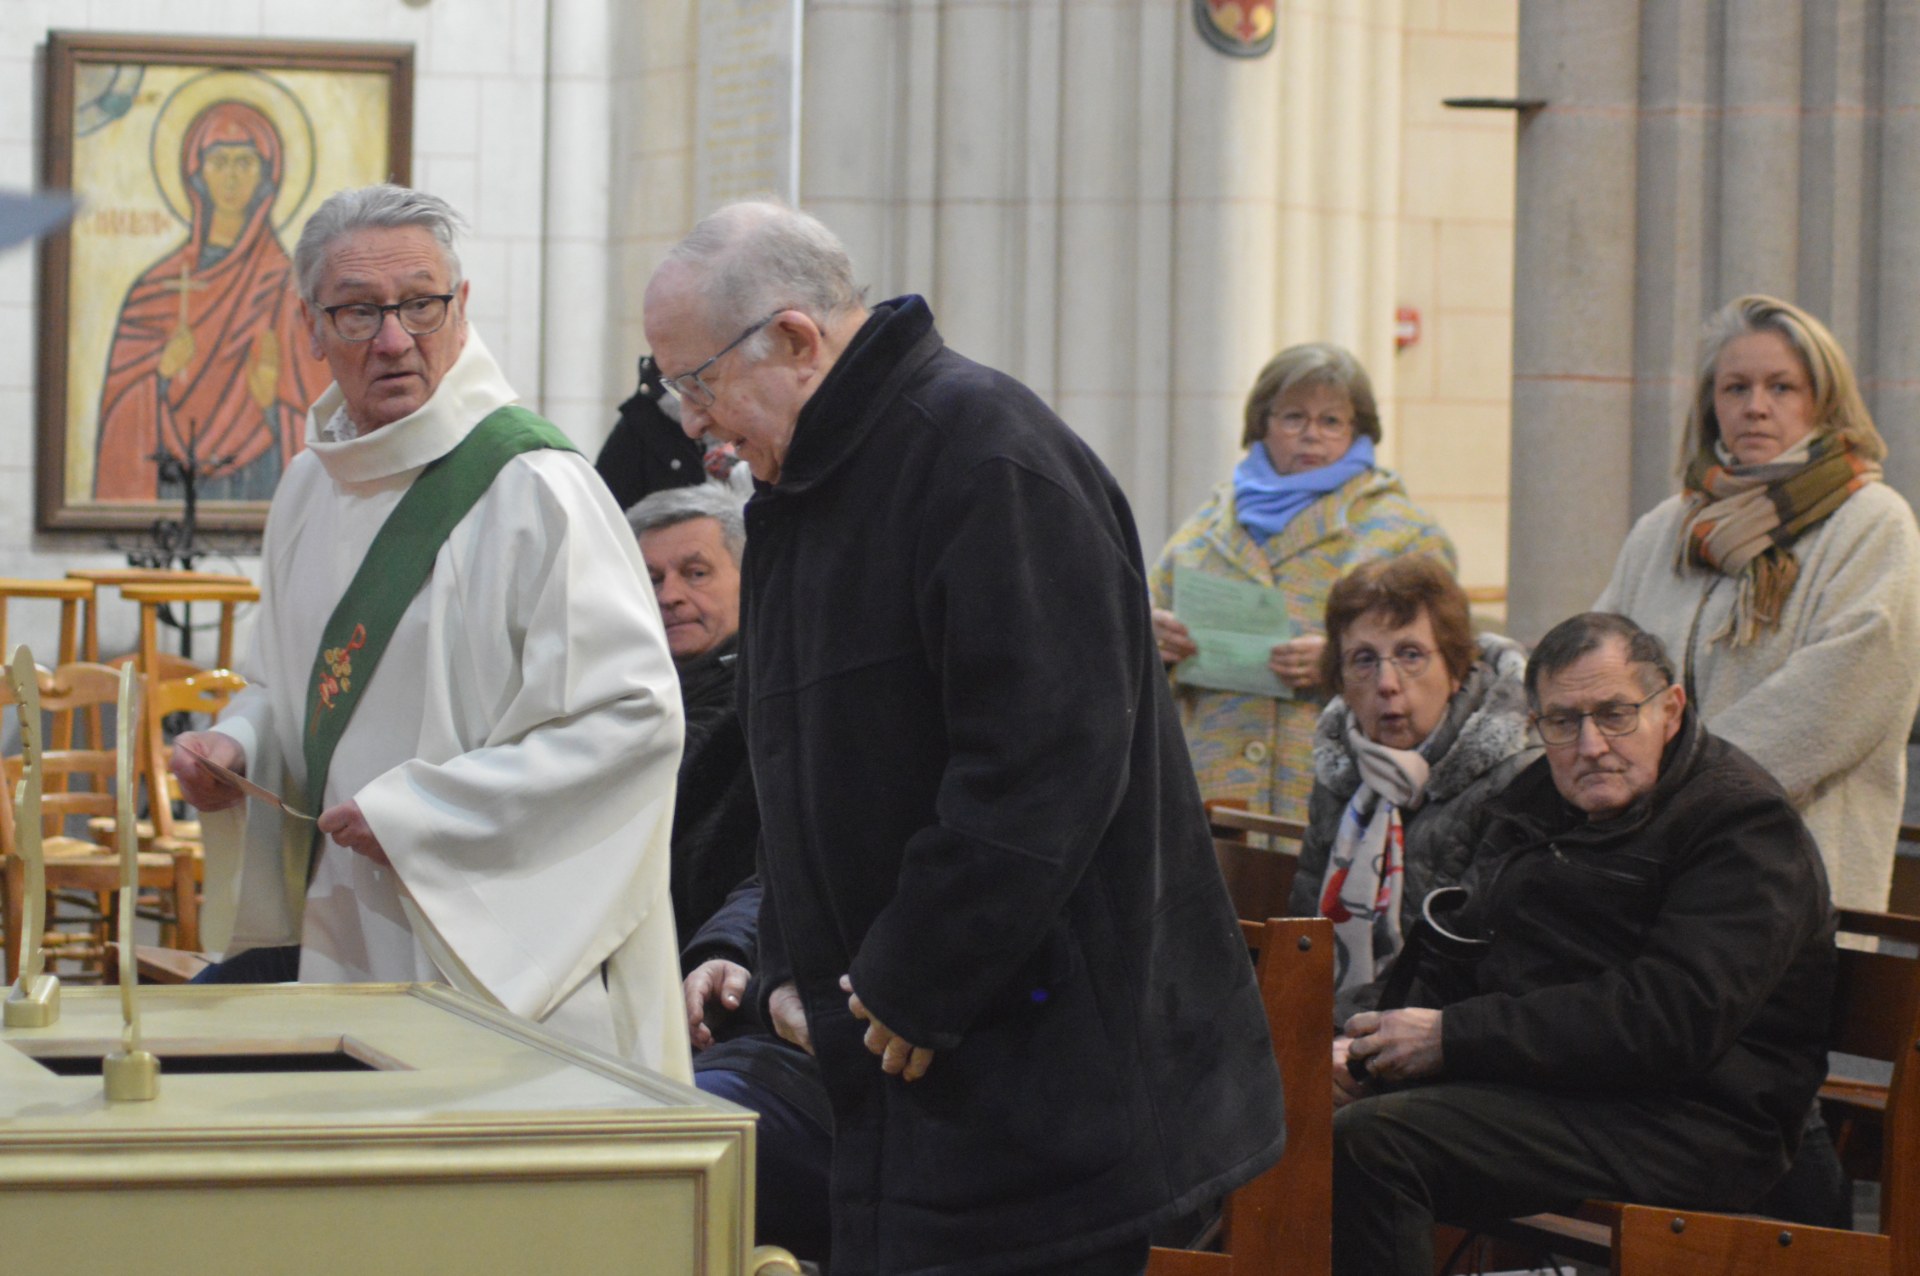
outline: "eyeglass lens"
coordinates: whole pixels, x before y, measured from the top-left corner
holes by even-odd
[[[388,312],[396,314],[403,330],[414,336],[430,335],[444,324],[449,308],[449,298],[436,295],[411,298],[396,304],[351,303],[328,308],[334,327],[341,338],[352,341],[369,340],[377,334]]]

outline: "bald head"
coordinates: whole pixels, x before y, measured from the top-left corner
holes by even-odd
[[[864,317],[863,292],[854,282],[852,263],[841,241],[818,219],[786,205],[768,201],[748,201],[726,205],[703,219],[669,252],[662,272],[679,267],[703,302],[711,334],[730,336],[777,310],[792,309],[805,313],[822,329],[837,326],[850,315]],[[755,342],[760,348],[747,352],[749,360],[762,355],[765,343]]]
[[[746,202],[726,206],[704,219],[667,256],[646,288],[644,325],[649,346],[666,384],[680,398],[682,430],[694,438],[704,433],[736,445],[757,479],[776,483],[801,410],[867,318],[862,291],[854,284],[850,259],[837,238],[815,218],[779,203]]]

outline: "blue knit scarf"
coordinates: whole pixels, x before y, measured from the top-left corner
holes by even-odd
[[[1279,533],[1312,503],[1374,467],[1373,440],[1360,435],[1342,457],[1324,466],[1297,474],[1283,475],[1276,471],[1264,442],[1255,442],[1234,471],[1235,510],[1238,521],[1258,541],[1264,541]]]

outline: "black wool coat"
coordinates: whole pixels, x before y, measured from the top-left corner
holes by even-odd
[[[736,636],[677,666],[686,720],[686,736],[678,775],[671,843],[670,886],[677,934],[684,944],[705,925],[735,888],[754,873],[759,817],[745,743],[735,706]]]
[[[749,504],[740,702],[763,816],[760,995],[787,978],[798,983],[835,1114],[834,1272],[991,1274],[1108,1247],[1251,1177],[1277,1157],[1283,1140],[1279,1082],[1251,966],[1215,862],[1189,758],[1152,641],[1141,552],[1126,500],[1092,452],[1025,386],[946,350],[923,299],[911,296],[878,306],[800,414],[780,478]],[[929,1073],[911,1084],[882,1074],[837,983],[847,973],[866,1006],[898,1035],[936,1052]]]
[[[1752,1204],[1785,1171],[1799,1144],[1809,1106],[1826,1073],[1829,1013],[1836,967],[1835,917],[1818,848],[1774,778],[1738,748],[1706,731],[1689,705],[1651,794],[1612,819],[1592,823],[1558,796],[1546,758],[1525,770],[1493,804],[1486,846],[1465,877],[1468,900],[1449,924],[1458,933],[1490,940],[1483,957],[1462,965],[1433,955],[1423,960],[1414,1003],[1443,1007],[1444,1079],[1520,1084],[1577,1098],[1637,1099],[1646,1108],[1644,1121],[1621,1120],[1593,1133],[1598,1154],[1620,1165],[1657,1157],[1676,1142],[1711,1151],[1719,1181],[1700,1185],[1705,1198]]]

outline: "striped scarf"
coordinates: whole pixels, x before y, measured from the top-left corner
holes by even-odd
[[[1737,578],[1738,592],[1727,629],[1711,639],[1730,638],[1733,647],[1749,645],[1764,631],[1776,628],[1800,569],[1791,547],[1800,537],[1830,516],[1852,493],[1882,477],[1879,465],[1858,455],[1849,439],[1824,433],[1770,462],[1748,466],[1691,462],[1683,481],[1692,502],[1676,552],[1676,571],[1690,565]]]

